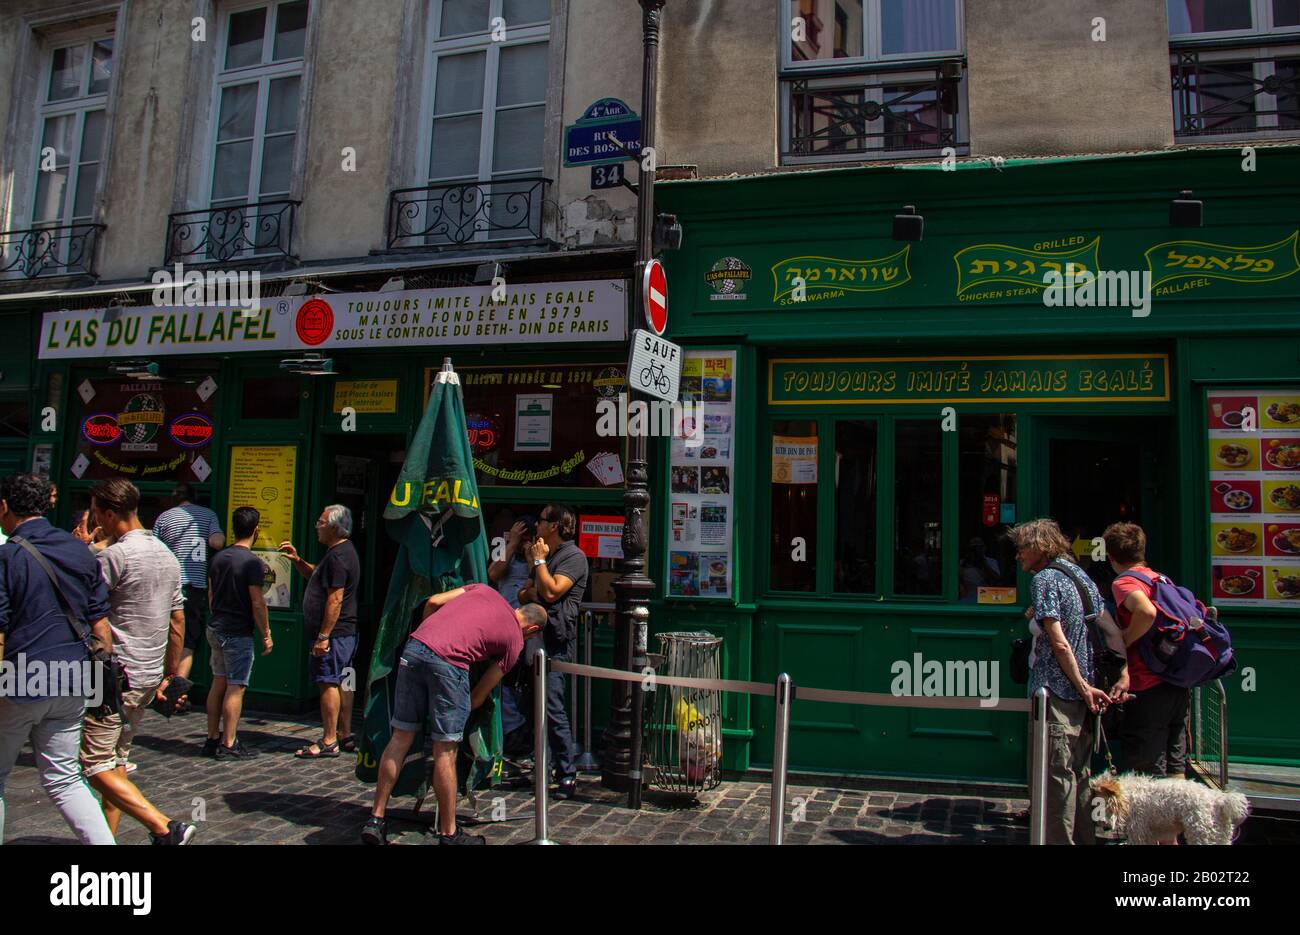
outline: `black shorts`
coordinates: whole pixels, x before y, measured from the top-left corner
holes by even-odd
[[[208,593],[206,589],[187,585],[183,585],[185,629],[184,648],[191,651],[196,650],[203,637],[209,614]]]

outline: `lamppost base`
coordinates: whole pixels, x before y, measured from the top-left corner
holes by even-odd
[[[602,787],[617,792],[627,792],[631,787],[632,781],[626,774],[607,773],[602,773],[601,782]]]

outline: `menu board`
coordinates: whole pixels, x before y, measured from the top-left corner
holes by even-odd
[[[231,529],[233,512],[236,508],[247,506],[255,507],[260,513],[260,534],[254,545],[255,549],[276,550],[280,542],[291,539],[296,469],[297,446],[256,446],[232,445],[227,505],[227,529]]]
[[[1234,389],[1208,393],[1210,539],[1212,599],[1218,605],[1274,606],[1300,609],[1300,390]]]
[[[735,441],[735,352],[689,350],[685,354],[681,379],[682,435],[672,439],[669,479],[668,596],[726,599],[732,598]]]

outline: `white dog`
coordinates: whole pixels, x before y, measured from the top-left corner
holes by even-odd
[[[1090,784],[1094,805],[1101,804],[1104,816],[1094,813],[1094,818],[1114,831],[1125,834],[1130,844],[1154,844],[1164,841],[1174,841],[1181,832],[1188,844],[1232,844],[1235,829],[1246,820],[1250,809],[1246,797],[1242,793],[1220,791],[1189,780],[1174,778],[1159,779],[1132,773],[1095,779]]]

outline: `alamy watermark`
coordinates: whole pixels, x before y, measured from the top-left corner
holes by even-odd
[[[1064,274],[1054,270],[1045,273],[1043,280],[1046,287],[1043,293],[1044,305],[1050,307],[1131,307],[1133,317],[1148,317],[1151,307],[1151,270],[1137,271],[1102,270],[1095,273],[1085,269],[1076,269],[1074,263],[1067,263]]]
[[[896,697],[978,697],[980,707],[995,707],[999,702],[999,663],[986,660],[925,660],[920,652],[915,652],[910,661],[905,659],[892,662],[890,670],[894,677],[891,683],[891,693]]]
[[[152,293],[152,301],[155,306],[203,307],[235,307],[243,309],[246,314],[252,314],[261,308],[260,272],[255,270],[186,270],[182,263],[176,263],[172,270],[161,268],[152,273],[151,282],[155,287]]]
[[[86,698],[88,707],[97,707],[103,703],[104,689],[101,666],[90,660],[29,660],[25,653],[19,652],[13,657],[0,661],[0,698],[22,698],[79,697]]]
[[[642,400],[629,401],[627,393],[619,393],[616,399],[602,399],[597,402],[597,435],[601,437],[627,437],[654,436],[684,438],[686,448],[699,448],[703,443],[704,421],[703,404],[697,401],[685,402],[656,400],[649,402]]]

